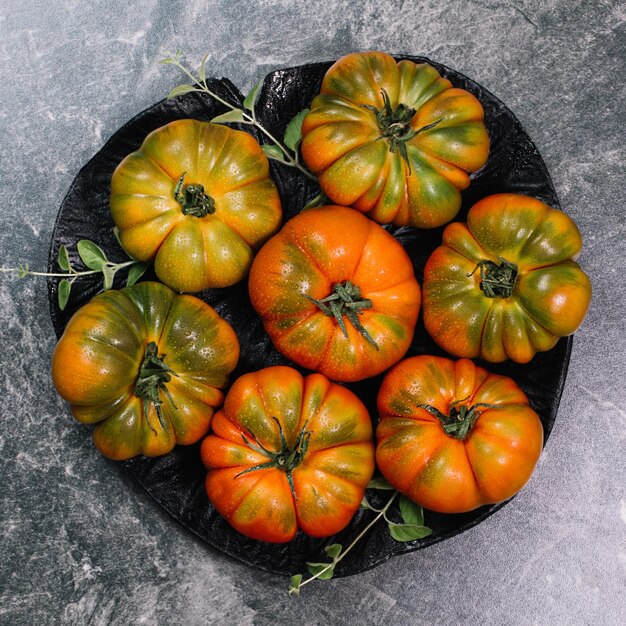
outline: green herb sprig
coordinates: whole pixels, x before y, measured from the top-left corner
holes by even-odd
[[[123,269],[128,269],[126,286],[134,285],[141,277],[149,267],[149,263],[131,259],[131,260],[118,263],[109,260],[103,250],[96,244],[89,240],[84,239],[77,242],[76,247],[79,256],[83,264],[87,269],[77,269],[72,265],[68,251],[65,245],[61,245],[58,252],[57,263],[62,272],[42,272],[30,270],[28,264],[21,264],[16,268],[0,268],[0,272],[9,273],[17,273],[19,278],[23,278],[27,276],[39,276],[55,278],[61,278],[58,285],[58,305],[60,309],[64,310],[68,302],[73,284],[79,278],[90,275],[103,274],[103,290],[108,290],[112,288],[116,273]]]
[[[258,121],[255,111],[255,105],[263,80],[257,82],[245,98],[243,102],[243,108],[234,105],[216,94],[208,85],[206,75],[206,65],[208,54],[202,59],[197,75],[182,62],[182,53],[178,51],[172,54],[168,52],[166,57],[159,62],[163,64],[173,65],[183,72],[192,82],[179,85],[171,90],[168,95],[169,99],[192,92],[207,94],[214,99],[228,108],[227,112],[214,117],[210,121],[214,123],[234,123],[250,125],[258,129],[270,142],[260,146],[269,158],[288,166],[296,169],[313,181],[317,181],[316,177],[301,164],[298,153],[298,147],[301,141],[301,128],[304,117],[308,112],[308,108],[301,111],[288,123],[282,142],[275,137]]]
[[[333,544],[326,547],[324,552],[331,560],[327,562],[306,562],[307,568],[311,576],[305,579],[301,573],[292,576],[288,591],[289,595],[299,596],[303,586],[315,580],[328,580],[334,576],[335,568],[376,523],[382,519],[387,523],[390,534],[394,540],[401,542],[413,541],[430,535],[433,531],[424,525],[423,509],[405,496],[400,494],[383,478],[372,479],[368,485],[368,489],[372,489],[393,491],[392,495],[381,509],[376,508],[364,497],[359,508],[373,511],[377,514],[344,550],[342,544]],[[389,517],[389,509],[399,495],[399,508],[402,522],[396,522]]]

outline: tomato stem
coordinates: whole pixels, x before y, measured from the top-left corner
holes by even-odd
[[[356,545],[379,520],[386,517],[386,512],[399,494],[396,490],[392,495],[382,509],[378,511],[377,515],[371,520],[355,538],[351,543],[324,568],[320,569],[317,573],[300,582],[297,588],[293,588],[289,590],[289,594],[298,593],[301,587],[317,579],[330,570],[335,568]]]
[[[417,407],[425,410],[439,419],[442,424],[444,432],[448,435],[459,440],[465,440],[477,421],[481,414],[480,408],[498,408],[498,405],[483,403],[477,403],[469,407],[463,403],[470,397],[465,398],[451,403],[448,416],[431,405],[419,404]]]
[[[352,324],[365,339],[369,343],[377,350],[379,349],[377,344],[369,333],[359,321],[358,316],[363,310],[372,308],[372,301],[362,297],[361,292],[359,287],[350,281],[346,281],[342,283],[335,283],[333,286],[333,292],[328,296],[322,299],[317,299],[305,294],[304,296],[319,307],[327,316],[335,318],[343,333],[347,339],[348,333],[343,316],[345,315]]]
[[[381,89],[383,101],[383,107],[379,109],[371,105],[361,105],[365,108],[370,110],[374,113],[381,132],[379,139],[388,139],[391,153],[400,153],[408,167],[409,175],[412,171],[407,151],[407,143],[419,134],[437,126],[443,120],[440,119],[419,129],[413,129],[411,122],[416,113],[415,109],[400,102],[393,108],[390,98],[385,89]]]
[[[306,422],[300,431],[293,447],[290,447],[285,437],[283,428],[279,420],[275,416],[271,416],[278,426],[281,448],[280,452],[274,452],[266,448],[259,440],[254,433],[250,432],[256,444],[252,444],[245,435],[241,435],[245,445],[268,458],[268,461],[248,468],[237,474],[235,478],[260,469],[274,468],[284,471],[294,500],[297,500],[292,474],[293,470],[301,464],[306,454],[308,447],[311,434],[310,431],[306,431]]]
[[[183,187],[183,183],[186,172],[183,172],[176,185],[174,192],[174,198],[181,206],[183,214],[198,217],[205,217],[206,215],[215,213],[215,200],[205,192],[203,184],[189,184]]]
[[[516,285],[518,274],[518,266],[499,256],[500,265],[490,260],[483,260],[479,261],[473,271],[467,275],[468,277],[473,275],[477,269],[480,270],[480,288],[486,297],[491,298],[507,298],[511,296]]]
[[[162,401],[159,397],[159,391],[162,390],[174,405],[171,396],[165,385],[176,373],[164,363],[165,354],[158,356],[158,345],[152,341],[147,345],[133,394],[143,400],[143,413],[150,428],[156,437],[157,432],[150,422],[149,415],[150,404],[154,406],[161,428],[166,429],[161,409]]]

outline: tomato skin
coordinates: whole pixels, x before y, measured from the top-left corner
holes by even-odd
[[[117,167],[112,177],[110,207],[113,220],[120,230],[121,243],[130,255],[142,261],[154,261],[157,278],[176,291],[195,292],[208,288],[229,286],[243,279],[247,275],[255,250],[280,227],[282,212],[278,192],[270,177],[268,160],[256,140],[249,134],[216,124],[187,119],[172,122],[150,133],[139,149],[126,157]],[[185,214],[182,206],[175,196],[177,184],[184,173],[183,187],[200,184],[214,202],[214,213],[203,215]]]
[[[508,359],[525,364],[538,352],[552,349],[559,338],[573,333],[583,321],[591,300],[591,282],[575,261],[581,251],[582,241],[576,225],[567,215],[534,198],[517,194],[495,194],[480,201],[469,210],[467,224],[454,223],[447,226],[443,234],[443,245],[435,250],[427,262],[424,273],[424,322],[429,335],[451,355],[472,358],[479,357],[491,362],[500,362]],[[488,260],[500,265],[502,258],[516,265],[518,273],[513,292],[507,297],[487,297],[481,287],[481,274],[476,265],[481,261]]]
[[[128,459],[140,454],[158,456],[169,452],[176,443],[184,445],[194,443],[207,433],[214,410],[222,404],[224,387],[239,358],[239,343],[233,330],[213,309],[199,299],[189,295],[178,295],[160,283],[145,282],[117,291],[110,290],[98,295],[76,312],[69,322],[55,349],[52,360],[52,378],[57,391],[71,406],[72,413],[79,422],[96,424],[94,431],[94,444],[103,455],[114,460]],[[153,403],[146,414],[142,400],[135,393],[139,373],[149,342],[155,343],[164,363],[176,373],[165,385],[168,393],[159,391],[163,421],[161,425]]]
[[[320,372],[332,380],[355,381],[380,373],[402,358],[410,346],[420,305],[420,289],[415,277],[410,259],[398,241],[378,225],[352,209],[338,206],[326,206],[305,211],[291,220],[259,251],[250,271],[249,290],[252,304],[263,320],[265,328],[277,349],[299,365]],[[347,281],[359,286],[362,297],[370,300],[372,306],[360,312],[358,320],[377,344],[378,350],[344,317],[347,337],[334,317],[324,313],[310,298],[323,299],[333,292],[334,285]]]
[[[446,358],[424,355],[406,359],[393,368],[385,377],[378,396],[379,423],[377,429],[376,462],[384,477],[398,490],[425,508],[442,513],[463,513],[486,504],[497,503],[512,497],[527,483],[541,453],[543,442],[543,429],[540,419],[530,406],[525,395],[512,379],[490,373],[466,359],[455,361]],[[441,420],[419,405],[429,405],[447,415],[456,401],[468,407],[483,403],[496,407],[481,407],[475,424],[463,441],[445,433]]]
[[[461,191],[470,184],[469,173],[476,171],[486,163],[489,151],[489,140],[484,123],[484,111],[479,101],[467,91],[454,87],[431,66],[406,60],[396,62],[390,55],[380,52],[352,53],[339,59],[328,71],[323,80],[320,93],[313,101],[302,126],[302,155],[308,167],[317,175],[323,191],[333,203],[354,207],[378,222],[429,228],[440,226],[454,218],[461,206]],[[392,109],[410,108],[413,114],[408,113],[403,133],[419,132],[405,141],[406,155],[387,137],[376,112],[385,108],[383,92],[387,95]]]
[[[241,376],[234,382],[226,397],[223,408],[214,415],[211,434],[202,442],[201,457],[208,471],[205,484],[208,497],[218,511],[239,532],[258,540],[279,543],[291,541],[299,529],[314,537],[330,536],[342,530],[356,513],[374,469],[374,450],[371,421],[365,406],[353,393],[317,373],[302,377],[294,368],[275,366]],[[274,454],[282,451],[281,430],[288,445],[293,450],[302,431],[309,433],[303,458],[291,471],[293,492],[285,470],[277,467],[250,470],[255,466],[267,462],[269,457],[260,452],[261,446]]]

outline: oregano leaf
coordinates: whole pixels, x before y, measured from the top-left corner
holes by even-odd
[[[291,595],[292,594],[299,596],[300,594],[300,586],[303,578],[302,574],[296,574],[291,577],[291,583],[287,592]]]
[[[205,65],[207,60],[209,56],[209,53],[207,52],[201,62],[198,73],[200,81],[204,83],[206,79],[205,69]]]
[[[402,518],[405,524],[419,526],[423,526],[424,521],[423,510],[421,506],[415,503],[402,494],[399,501],[399,507]]]
[[[320,580],[327,580],[332,578],[334,574],[334,570],[335,564],[323,563],[311,563],[307,562],[306,564],[309,572],[314,576]]]
[[[400,542],[408,542],[423,538],[431,534],[432,530],[424,526],[405,524],[396,524],[389,522],[388,525],[390,533],[393,539]]]
[[[126,285],[127,287],[136,284],[137,282],[143,275],[149,267],[149,263],[145,262],[140,262],[142,263],[137,263],[131,266],[127,276]]]
[[[253,111],[259,91],[265,79],[261,79],[255,84],[251,90],[246,96],[244,100],[243,105],[246,110]]]
[[[57,296],[59,309],[64,310],[68,302],[71,290],[71,283],[67,279],[63,279],[59,282]]]
[[[261,147],[266,156],[271,159],[282,161],[284,160],[284,154],[282,150],[278,146],[274,144],[263,144]]]
[[[286,128],[284,136],[284,142],[287,147],[295,152],[302,138],[302,125],[304,118],[310,109],[303,109],[291,119]]]
[[[394,487],[389,484],[385,478],[381,477],[371,479],[367,486],[368,489],[391,490],[394,490]]]
[[[333,544],[326,547],[325,551],[328,556],[333,559],[333,561],[337,559],[342,550],[342,545],[340,544]]]
[[[112,288],[115,274],[115,270],[107,265],[103,265],[101,269],[104,277],[103,284],[103,288],[105,291]]]
[[[59,249],[58,254],[57,261],[60,268],[68,273],[71,269],[71,265],[67,249],[65,245],[61,245]]]
[[[186,84],[182,84],[172,89],[169,93],[167,97],[168,99],[172,99],[176,97],[197,90],[193,85]]]
[[[369,510],[373,510],[373,508],[365,496],[364,496],[361,502],[359,507],[360,509]]]
[[[77,249],[80,257],[85,266],[93,270],[101,270],[103,266],[107,263],[107,258],[103,250],[95,243],[89,240],[80,240],[77,244]]]
[[[243,112],[238,109],[234,109],[223,114],[219,115],[209,120],[213,123],[231,123],[244,122]]]

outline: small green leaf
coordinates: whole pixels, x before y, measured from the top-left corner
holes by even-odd
[[[268,158],[281,161],[284,161],[284,154],[282,150],[278,146],[274,144],[262,144],[261,148]]]
[[[423,526],[424,520],[423,511],[422,507],[415,503],[405,496],[403,494],[400,498],[399,503],[400,513],[405,524],[419,526]]]
[[[251,90],[247,95],[244,100],[243,105],[246,110],[253,111],[259,91],[265,79],[261,79],[255,84]]]
[[[77,249],[80,257],[83,262],[89,269],[96,270],[102,270],[102,268],[107,262],[107,258],[102,249],[93,242],[88,240],[80,240],[77,244]]]
[[[119,245],[123,248],[123,246],[121,240],[121,230],[118,226],[114,226],[112,230],[113,233]]]
[[[166,52],[166,54],[170,55],[161,60],[160,61],[161,64],[178,64],[180,61],[181,53],[182,55],[181,51],[177,51],[173,54],[170,52]]]
[[[432,530],[424,526],[417,525],[388,523],[390,533],[393,539],[400,542],[408,542],[423,538],[431,534]]]
[[[320,580],[327,580],[332,578],[334,574],[334,569],[335,565],[327,563],[310,563],[306,563],[308,569],[311,574]]]
[[[335,561],[341,552],[342,550],[342,545],[340,544],[334,544],[327,546],[325,549],[326,554]]]
[[[292,594],[298,596],[300,595],[300,588],[303,576],[300,574],[296,574],[291,577],[291,583],[288,592],[291,596]]]
[[[382,477],[378,477],[371,480],[370,481],[367,486],[368,489],[391,490],[395,489]]]
[[[64,310],[68,302],[71,290],[71,283],[67,279],[63,279],[59,282],[57,295],[58,299],[58,305],[60,310]]]
[[[310,109],[304,109],[291,119],[291,120],[287,126],[284,136],[284,142],[287,147],[295,152],[302,138],[302,125],[304,118]]]
[[[306,210],[317,207],[326,205],[330,203],[328,198],[321,190],[318,194],[306,203],[302,210]]]
[[[18,268],[17,269],[18,273],[18,277],[21,279],[26,277],[30,272],[28,264],[19,264]]]
[[[196,88],[192,85],[187,84],[183,84],[176,87],[172,89],[169,93],[167,97],[168,99],[172,99],[176,97],[196,90]]]
[[[213,123],[231,123],[244,122],[243,112],[239,109],[234,109],[223,114],[219,115],[209,120]]]
[[[207,53],[202,60],[200,65],[198,74],[199,76],[200,82],[205,82],[206,78],[205,69],[205,65],[208,58],[209,57],[209,53]]]
[[[103,265],[101,269],[104,277],[103,284],[103,288],[105,291],[112,288],[115,274],[115,270],[107,265]]]
[[[360,504],[360,509],[367,510],[373,510],[373,508],[365,496],[364,496]]]
[[[60,268],[68,273],[71,269],[71,265],[67,249],[65,245],[61,245],[59,249],[58,254],[57,261]]]
[[[126,284],[126,286],[131,286],[137,283],[139,279],[145,273],[149,266],[149,263],[145,262],[139,262],[133,265],[132,265],[128,273]]]

